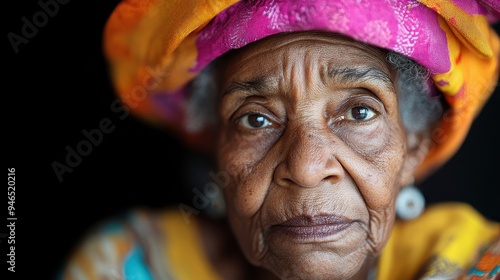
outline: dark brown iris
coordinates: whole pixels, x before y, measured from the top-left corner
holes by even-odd
[[[364,107],[355,107],[353,108],[352,109],[352,115],[354,119],[359,120],[364,120],[368,117],[369,111],[370,110]]]
[[[266,123],[266,118],[263,116],[259,114],[251,114],[249,115],[248,116],[248,124],[253,127],[256,128],[258,128],[264,126]]]

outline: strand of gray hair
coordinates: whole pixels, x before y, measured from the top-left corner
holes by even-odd
[[[431,129],[441,117],[443,110],[442,104],[439,96],[432,96],[431,91],[430,73],[427,69],[408,57],[394,52],[387,53],[387,61],[398,71],[397,78],[397,88],[399,103],[399,112],[405,129],[409,132],[420,132]]]

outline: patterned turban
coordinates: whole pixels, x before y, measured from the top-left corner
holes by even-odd
[[[416,179],[424,177],[447,161],[458,150],[465,138],[474,119],[497,85],[499,72],[499,36],[491,26],[500,20],[500,0],[358,0],[354,1],[330,0],[248,0],[244,1],[226,0],[123,0],[115,9],[108,20],[104,34],[104,51],[110,67],[111,80],[121,101],[138,117],[169,129],[182,138],[189,147],[208,148],[212,127],[205,119],[197,117],[193,104],[201,102],[191,96],[187,86],[208,64],[231,49],[238,49],[250,43],[277,33],[312,30],[321,30],[344,34],[356,40],[399,53],[409,57],[428,69],[434,84],[449,106],[449,110],[443,114],[439,124],[432,132],[433,144],[429,153],[416,172]]]

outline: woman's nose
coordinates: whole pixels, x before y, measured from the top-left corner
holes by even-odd
[[[275,182],[279,185],[284,186],[296,185],[302,187],[315,187],[324,184],[336,184],[342,180],[345,172],[340,162],[337,160],[335,151],[336,149],[335,141],[340,141],[330,130],[326,131],[321,129],[313,130],[312,129],[293,132],[288,135],[288,139],[284,139],[285,143],[285,148],[284,150],[286,154],[283,161],[276,168],[274,175]]]

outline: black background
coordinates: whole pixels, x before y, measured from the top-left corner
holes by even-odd
[[[59,7],[59,11],[25,44],[19,45],[19,53],[15,53],[7,37],[10,31],[21,35],[22,17],[32,18],[34,13],[41,10],[36,1],[24,1],[4,8],[4,49],[5,57],[3,65],[2,102],[5,112],[5,126],[2,134],[6,167],[16,167],[16,273],[0,279],[52,279],[74,246],[97,221],[137,206],[156,208],[167,207],[181,202],[190,203],[193,196],[186,187],[185,171],[186,161],[194,155],[166,131],[152,127],[132,117],[120,120],[117,114],[111,111],[111,104],[116,98],[109,83],[101,46],[102,29],[107,18],[118,1],[73,1]],[[499,200],[500,193],[498,140],[500,92],[498,88],[477,119],[460,151],[442,168],[420,186],[429,203],[444,201],[463,201],[469,203],[490,219],[500,221]],[[54,161],[64,163],[68,145],[74,148],[85,138],[81,131],[96,129],[103,118],[109,118],[115,127],[114,131],[104,135],[103,140],[71,173],[65,173],[63,182],[59,182],[51,166]],[[5,259],[7,252],[6,243],[3,239],[0,245],[1,258],[0,271],[8,271]],[[2,201],[4,217],[7,211],[7,195],[5,191]],[[8,230],[1,226],[0,234]],[[0,224],[7,223],[3,217]]]

